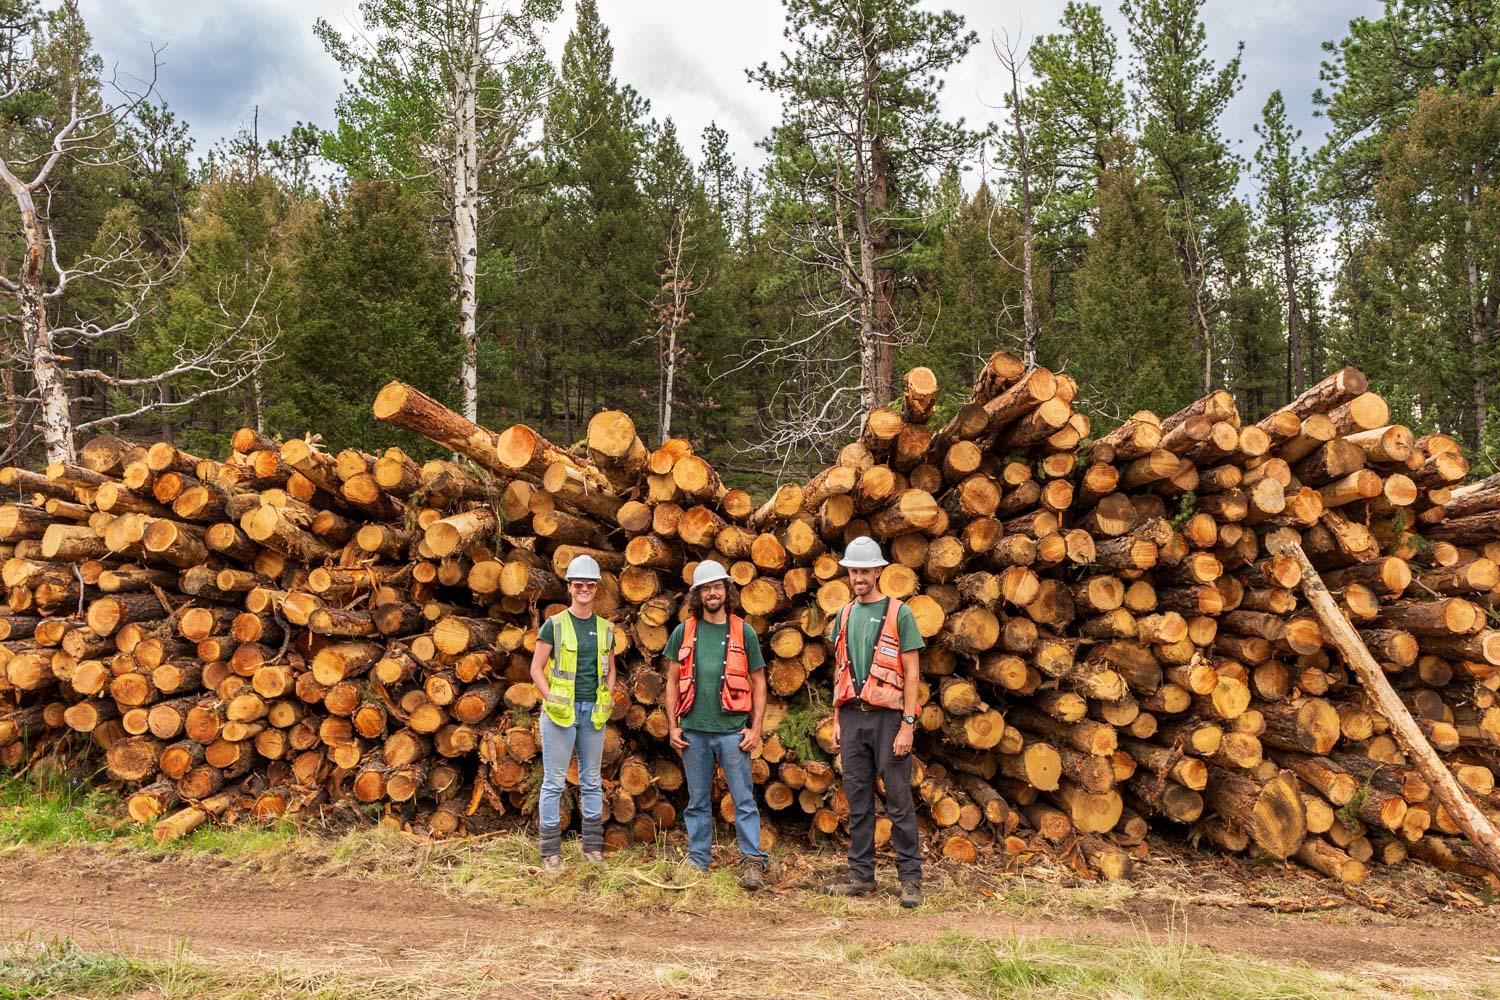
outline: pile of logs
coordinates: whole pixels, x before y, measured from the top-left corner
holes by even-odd
[[[222,461],[100,437],[83,446],[77,464],[0,471],[0,547],[8,607],[0,616],[0,765],[14,766],[71,732],[91,734],[135,819],[170,837],[216,817],[279,817],[349,800],[436,837],[486,831],[533,810],[539,774],[538,697],[527,672],[540,621],[564,601],[563,566],[585,552],[604,567],[598,610],[615,621],[619,675],[605,753],[608,846],[651,840],[674,825],[685,794],[680,762],[665,740],[664,648],[698,559],[722,560],[766,652],[771,700],[754,769],[767,838],[838,836],[848,813],[830,743],[828,618],[851,596],[836,559],[849,537],[871,533],[888,551],[882,590],[909,602],[925,638],[916,782],[923,830],[933,853],[959,862],[1053,848],[1081,867],[1118,877],[1144,849],[1148,825],[1232,852],[1254,851],[1357,883],[1368,866],[1412,859],[1475,876],[1482,865],[1300,596],[1301,565],[1267,546],[1275,538],[1298,541],[1436,749],[1481,812],[1500,814],[1500,630],[1491,622],[1500,588],[1500,477],[1465,484],[1468,464],[1454,439],[1397,426],[1358,370],[1344,369],[1253,424],[1222,391],[1165,417],[1142,411],[1099,438],[1075,403],[1076,382],[999,352],[990,359],[957,412],[936,427],[933,373],[912,370],[902,405],[869,412],[860,437],[807,482],[785,482],[763,503],[725,483],[685,439],[648,449],[625,413],[598,412],[579,445],[563,449],[522,424],[493,433],[399,382],[380,391],[373,415],[454,453],[420,465],[401,451],[325,453],[313,439],[278,442],[242,428]]]

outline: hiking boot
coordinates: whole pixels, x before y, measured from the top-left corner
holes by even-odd
[[[752,892],[761,890],[764,886],[767,867],[764,863],[751,861],[743,863],[739,883],[742,888]]]
[[[582,852],[582,859],[587,862],[594,863],[600,863],[604,860],[602,851],[596,850],[586,850]]]
[[[557,855],[550,855],[542,859],[544,873],[551,875],[561,874],[564,866],[563,859]]]
[[[907,881],[902,883],[899,903],[902,908],[915,908],[921,905],[923,897],[921,883],[916,881]]]
[[[844,881],[832,883],[824,887],[823,892],[828,895],[843,897],[861,897],[873,894],[877,888],[876,883],[873,879],[867,880],[861,880],[849,875]]]

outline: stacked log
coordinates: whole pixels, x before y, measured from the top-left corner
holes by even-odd
[[[1123,874],[1150,829],[1297,862],[1346,882],[1409,856],[1459,872],[1473,869],[1473,856],[1300,595],[1300,565],[1269,550],[1267,539],[1296,539],[1478,810],[1500,815],[1500,630],[1491,624],[1500,589],[1500,479],[1464,482],[1469,467],[1454,439],[1397,426],[1360,371],[1345,368],[1261,420],[1244,421],[1231,394],[1217,391],[1166,417],[1143,411],[1096,437],[1072,379],[997,352],[951,419],[932,427],[933,374],[913,370],[900,408],[877,408],[827,466],[756,503],[680,438],[648,450],[625,413],[596,413],[580,446],[564,449],[523,424],[494,433],[399,382],[379,393],[374,416],[451,449],[455,457],[419,464],[397,448],[375,455],[237,431],[223,461],[103,437],[84,446],[77,464],[1,471],[0,542],[8,609],[0,617],[0,764],[12,765],[70,733],[88,733],[138,821],[159,821],[164,836],[222,816],[278,817],[344,801],[379,805],[413,829],[440,836],[487,831],[530,812],[539,765],[538,698],[528,669],[542,617],[562,609],[566,562],[587,552],[604,568],[597,609],[615,622],[618,676],[604,754],[608,845],[651,840],[673,825],[686,797],[680,761],[666,744],[664,649],[698,560],[723,561],[766,654],[771,699],[753,769],[766,836],[839,837],[849,812],[831,747],[829,617],[850,598],[836,555],[854,535],[873,534],[890,557],[881,588],[909,603],[925,638],[914,783],[924,836],[935,855],[962,862],[1060,846],[1103,875]]]

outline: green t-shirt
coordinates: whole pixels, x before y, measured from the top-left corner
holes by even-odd
[[[599,681],[597,666],[598,648],[596,620],[578,618],[569,611],[578,644],[578,653],[574,695],[574,704],[593,703],[597,700]],[[546,618],[538,633],[538,642],[551,644],[554,648],[552,656],[557,657],[558,640],[553,633],[553,618]]]
[[[869,676],[875,643],[886,615],[889,597],[873,602],[854,602],[849,617],[849,634],[848,649],[855,690],[860,691]],[[909,605],[903,603],[898,613],[898,632],[902,652],[921,650],[926,645]],[[829,641],[836,644],[838,639],[840,614],[834,616],[830,626]]]
[[[745,727],[749,713],[726,713],[720,695],[726,652],[728,623],[717,624],[700,620],[697,627],[695,652],[693,662],[696,693],[691,709],[678,720],[684,730],[716,734],[732,733]],[[764,669],[763,655],[756,634],[748,623],[743,623],[743,638],[749,670],[753,672]],[[671,635],[665,648],[667,658],[675,663],[682,646],[685,625],[680,622]]]

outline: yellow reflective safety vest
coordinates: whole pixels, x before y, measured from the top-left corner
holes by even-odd
[[[559,726],[571,727],[575,720],[575,681],[578,664],[578,641],[571,615],[566,610],[552,618],[552,630],[556,641],[546,669],[549,693],[544,703],[544,709],[549,718]],[[601,616],[595,615],[598,682],[598,692],[591,717],[594,729],[602,729],[612,714],[612,693],[606,682],[608,657],[612,648],[613,629],[611,624]]]

